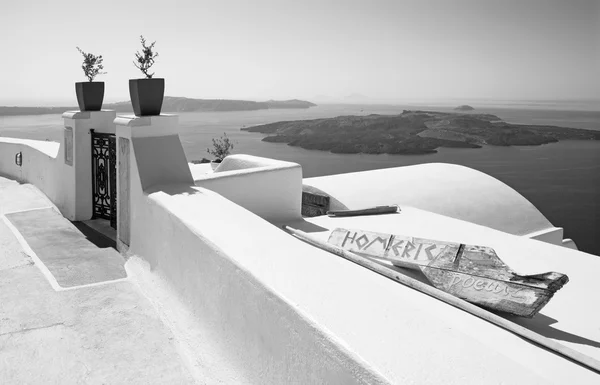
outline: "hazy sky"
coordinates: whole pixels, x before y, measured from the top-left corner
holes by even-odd
[[[76,104],[73,82],[86,80],[81,69],[81,57],[75,47],[103,56],[107,74],[96,79],[106,82],[106,101],[128,100],[128,79],[141,77],[141,73],[131,64],[142,33],[149,41],[157,41],[156,48],[160,55],[154,68],[157,77],[166,78],[166,95],[204,98],[244,98],[253,100],[295,98],[313,99],[317,94],[337,98],[356,93],[376,99],[403,100],[484,99],[600,99],[600,0],[545,0],[405,1],[399,0],[381,1],[277,0],[273,1],[175,0],[157,2],[134,0],[88,2],[79,0],[34,1],[28,0],[0,0],[0,105]]]

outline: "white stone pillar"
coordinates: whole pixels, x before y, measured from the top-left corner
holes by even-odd
[[[65,173],[63,180],[65,184],[63,187],[66,197],[62,213],[67,219],[77,221],[90,219],[92,215],[92,205],[93,201],[92,190],[92,151],[90,130],[93,129],[98,132],[107,133],[115,133],[114,119],[117,113],[113,110],[102,110],[100,111],[71,111],[65,112],[62,116],[64,120],[64,133],[61,144],[65,164],[63,168]]]
[[[134,238],[137,203],[146,198],[144,191],[149,190],[155,186],[178,183],[195,184],[178,134],[178,115],[163,114],[155,116],[138,117],[133,115],[120,116],[115,119],[117,142],[117,247],[120,252],[126,251]]]

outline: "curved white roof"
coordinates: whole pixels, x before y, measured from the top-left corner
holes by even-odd
[[[554,227],[535,206],[513,189],[489,175],[467,167],[457,165],[440,163],[425,164],[303,179],[304,190],[327,194],[333,198],[331,209],[353,209],[371,206],[395,204],[410,206],[474,223],[517,235],[524,235]]]

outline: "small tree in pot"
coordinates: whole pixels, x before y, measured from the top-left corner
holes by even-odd
[[[81,111],[97,111],[101,110],[103,101],[105,87],[104,82],[93,82],[96,76],[107,73],[105,72],[101,72],[104,68],[102,55],[97,56],[90,53],[86,53],[78,47],[75,48],[83,55],[84,60],[81,68],[88,79],[88,82],[76,82],[76,92],[78,104]]]
[[[226,156],[230,155],[231,151],[234,147],[234,145],[227,136],[225,132],[221,138],[212,138],[213,149],[207,148],[207,152],[215,158],[211,163],[213,170],[219,165]]]
[[[159,53],[153,51],[156,41],[147,46],[144,36],[140,36],[142,47],[142,51],[136,53],[136,59],[133,64],[144,74],[145,78],[141,79],[129,79],[129,86],[130,96],[135,116],[143,116],[160,115],[164,96],[164,78],[153,78],[154,73],[149,73],[149,69],[153,66]]]

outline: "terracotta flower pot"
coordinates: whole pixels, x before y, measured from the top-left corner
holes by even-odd
[[[77,82],[75,85],[78,104],[81,111],[100,111],[102,107],[104,94],[105,86],[104,82]]]
[[[152,79],[129,79],[129,88],[131,101],[135,116],[145,116],[160,115],[164,96],[164,79],[160,78]]]

